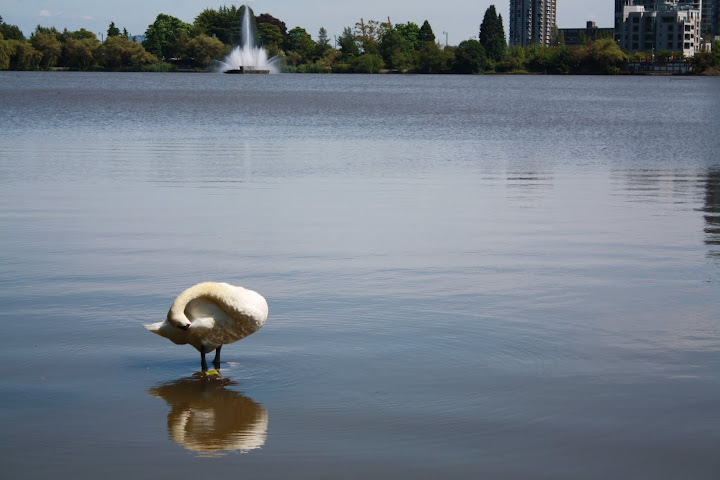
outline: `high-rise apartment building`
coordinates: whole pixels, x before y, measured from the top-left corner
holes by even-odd
[[[703,0],[703,5],[702,32],[706,39],[706,40],[710,40],[715,37],[720,37],[720,0]]]
[[[670,11],[691,9],[695,9],[701,11],[701,34],[709,34],[720,35],[716,30],[713,34],[713,15],[717,15],[718,5],[720,4],[720,0],[615,0],[615,38],[619,43],[622,29],[622,25],[625,19],[623,12],[625,6],[642,6],[646,12],[655,11]]]
[[[549,45],[551,41],[553,29],[556,25],[556,0],[510,0],[509,44],[523,46],[533,43],[540,45]]]
[[[633,51],[681,51],[685,57],[691,57],[700,49],[702,0],[616,0],[616,17],[615,38],[621,48]]]

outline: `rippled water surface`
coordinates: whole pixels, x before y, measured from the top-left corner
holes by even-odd
[[[718,479],[720,468],[720,80],[711,78],[369,76],[2,73],[0,77],[0,316],[4,344],[0,358],[0,454],[3,478],[289,478]],[[222,379],[200,375],[198,352],[148,333],[141,324],[162,320],[177,293],[204,280],[227,281],[257,290],[267,298],[271,315],[261,332],[223,349]]]

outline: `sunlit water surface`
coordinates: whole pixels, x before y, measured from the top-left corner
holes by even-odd
[[[4,344],[0,354],[0,457],[3,478],[289,478],[718,479],[720,468],[720,80],[704,78],[369,76],[0,73],[0,322]],[[199,353],[146,332],[141,325],[163,319],[173,298],[189,285],[206,280],[227,281],[255,289],[267,297],[271,315],[262,331],[225,349],[220,379],[199,376]]]

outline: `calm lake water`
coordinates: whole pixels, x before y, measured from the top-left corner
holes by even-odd
[[[4,344],[0,357],[0,458],[3,478],[268,478],[715,479],[720,471],[720,78],[368,76],[24,73],[1,72],[0,81],[0,315]],[[163,320],[174,297],[195,282],[225,281],[258,290],[271,306],[268,322],[257,334],[224,348],[221,380],[201,377],[198,352],[147,332],[141,324]]]

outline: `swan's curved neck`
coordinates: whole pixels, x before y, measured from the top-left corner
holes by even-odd
[[[171,306],[167,317],[168,321],[176,326],[183,326],[189,323],[189,321],[185,313],[186,306],[193,300],[202,297],[214,297],[216,293],[217,285],[210,282],[204,282],[196,285],[182,292],[175,300]]]
[[[227,299],[223,297],[229,294],[226,289],[231,287],[223,283],[205,282],[196,285],[182,292],[175,300],[171,306],[167,318],[169,322],[176,326],[182,327],[187,325],[190,321],[185,314],[185,310],[188,304],[192,301],[199,298],[208,298],[216,302],[221,308],[225,309]]]

